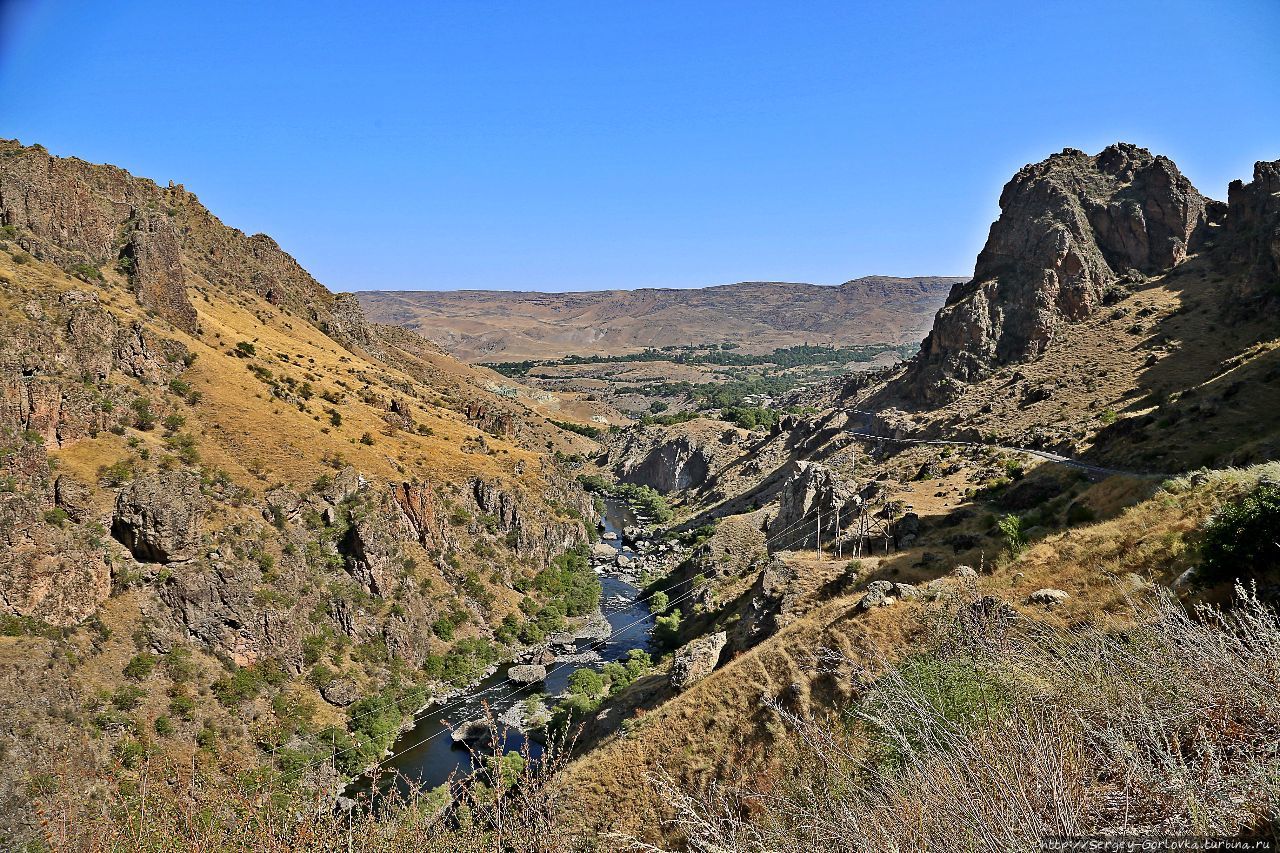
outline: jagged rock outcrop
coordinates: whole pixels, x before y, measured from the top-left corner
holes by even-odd
[[[195,329],[195,312],[186,296],[186,287],[203,281],[215,292],[250,291],[309,320],[339,342],[379,354],[378,342],[354,296],[335,297],[265,234],[247,235],[222,223],[179,183],[163,187],[113,166],[93,164],[74,158],[53,157],[41,145],[24,146],[14,140],[0,140],[0,223],[18,228],[17,243],[32,255],[69,269],[80,262],[101,268],[134,266],[130,273],[140,301],[187,331]]]
[[[117,496],[111,527],[112,537],[125,545],[139,562],[166,563],[192,559],[199,544],[200,520],[204,506],[199,475],[191,470],[175,469],[155,471],[145,474],[121,490]]]
[[[196,310],[187,296],[187,279],[182,268],[182,253],[178,241],[178,233],[164,216],[152,213],[142,216],[134,229],[124,253],[131,262],[133,287],[137,293],[139,302],[186,332],[196,332]]]
[[[1001,212],[977,261],[973,280],[955,286],[900,386],[906,397],[927,403],[946,402],[962,384],[986,378],[995,367],[1032,358],[1045,351],[1060,324],[1082,320],[1103,303],[1105,290],[1126,275],[1157,275],[1177,265],[1204,239],[1207,219],[1206,201],[1171,161],[1132,144],[1114,144],[1094,157],[1072,148],[1025,167],[1005,186],[1000,199]]]
[[[338,339],[355,345],[372,355],[380,357],[384,355],[374,327],[367,319],[362,308],[354,294],[346,293],[334,294],[328,332]]]
[[[140,304],[153,310],[187,332],[194,332],[197,324],[197,314],[188,297],[177,232],[167,218],[156,213],[148,213],[139,219],[126,248],[126,255],[131,261],[131,278]]]
[[[1238,303],[1251,309],[1258,300],[1280,300],[1280,160],[1256,162],[1252,182],[1247,184],[1237,180],[1229,184],[1227,205],[1221,212],[1223,220],[1214,237],[1216,245],[1215,259],[1220,266],[1238,277],[1234,295]]]
[[[27,301],[24,322],[13,324],[0,321],[0,428],[38,433],[50,447],[61,446],[109,428],[108,410],[99,403],[102,397],[111,395],[106,385],[116,372],[151,383],[166,383],[185,369],[189,353],[181,343],[157,337],[136,324],[123,324],[91,294],[74,290]]]
[[[676,652],[672,662],[669,675],[671,684],[676,690],[683,691],[704,678],[714,670],[727,641],[727,634],[721,631],[693,640]]]
[[[834,542],[838,530],[846,530],[862,500],[853,490],[841,482],[835,472],[821,464],[801,460],[782,485],[779,494],[779,508],[776,516],[768,523],[769,551],[808,549],[817,547],[820,532],[824,543]]]
[[[112,569],[103,552],[65,521],[87,519],[91,507],[76,483],[66,475],[53,476],[43,442],[33,435],[0,428],[0,555],[0,614],[32,617],[55,626],[77,625],[92,614],[111,591]],[[61,510],[65,517],[58,520],[55,510]]]

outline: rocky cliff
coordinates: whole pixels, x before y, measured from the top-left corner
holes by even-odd
[[[179,183],[163,187],[118,168],[50,155],[42,146],[24,146],[13,140],[0,140],[0,224],[14,230],[15,242],[34,257],[83,274],[107,268],[118,268],[127,276],[140,302],[185,331],[192,332],[197,318],[191,303],[191,291],[222,293],[247,291],[312,321],[344,343],[367,344],[361,320],[351,321],[352,300],[345,306],[265,234],[249,235],[223,224]]]
[[[594,507],[554,452],[569,456],[591,443],[556,428],[519,402],[489,391],[490,375],[481,375],[409,332],[371,325],[352,296],[331,294],[265,235],[248,236],[221,223],[181,186],[163,187],[110,166],[98,166],[6,142],[0,150],[0,627],[17,644],[55,635],[76,646],[77,680],[109,691],[138,679],[121,671],[133,655],[160,660],[180,649],[207,666],[188,696],[199,709],[175,724],[190,742],[203,721],[217,720],[229,742],[250,748],[245,722],[284,706],[211,689],[244,669],[269,672],[307,702],[346,705],[393,684],[454,685],[479,677],[501,652],[564,627],[563,589],[537,577],[556,556],[585,542]],[[94,700],[73,685],[75,714]],[[164,690],[158,690],[147,720],[164,713]],[[111,728],[103,750],[125,735]],[[111,637],[128,644],[107,654]]]
[[[1005,186],[1000,199],[1001,212],[977,261],[973,280],[954,286],[931,331],[900,385],[908,397],[935,404],[954,396],[962,384],[987,377],[996,366],[1028,360],[1046,351],[1062,324],[1082,321],[1107,301],[1109,289],[1122,279],[1135,280],[1164,272],[1183,262],[1206,236],[1206,200],[1168,159],[1131,144],[1112,145],[1093,157],[1072,148],[1024,168]]]
[[[781,487],[777,514],[768,523],[769,546],[771,551],[817,548],[819,535],[825,543],[832,543],[842,531],[847,531],[861,503],[861,498],[832,469],[814,462],[800,461]]]
[[[1234,295],[1245,310],[1252,310],[1262,301],[1273,305],[1280,296],[1280,161],[1262,161],[1255,164],[1252,182],[1233,181],[1229,186],[1226,207],[1214,205],[1222,223],[1212,229],[1216,262],[1220,268],[1233,275],[1237,282]]]

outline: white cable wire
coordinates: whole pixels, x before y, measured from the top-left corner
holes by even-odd
[[[486,694],[497,691],[514,680],[509,677],[502,681],[478,691],[457,697],[436,708],[428,709],[435,717],[441,715],[446,709],[463,705]],[[617,635],[648,619],[654,614],[650,613],[630,624],[612,632],[605,638],[591,642],[588,647],[607,643]],[[298,768],[299,772],[335,759],[339,756],[358,748],[358,743],[330,755],[323,759],[311,762]],[[797,521],[778,532],[769,536],[765,541],[766,545],[807,522],[807,514]],[[668,602],[669,608],[687,599],[698,591],[693,589]],[[649,601],[664,590],[658,590],[631,603],[632,606]],[[377,708],[349,718],[349,723],[383,710],[382,708]],[[379,761],[378,766],[407,751],[416,748],[420,743],[400,751]],[[517,689],[494,701],[500,702],[516,694],[526,686],[522,684]],[[547,675],[567,665],[570,662],[554,665]],[[444,733],[443,729],[430,737]]]
[[[514,683],[514,679],[508,677],[502,681],[477,691],[457,697],[435,708],[428,708],[424,713],[428,711],[433,715],[438,716],[449,708],[456,708],[484,695],[498,690],[508,683]],[[296,770],[299,772],[320,765],[358,748],[360,744],[353,744],[326,757],[303,765]],[[634,622],[613,631],[607,637],[589,642],[587,648],[609,642],[616,636],[649,618],[653,614],[647,614]],[[697,590],[693,589],[668,603],[668,608],[695,594]],[[349,718],[349,723],[384,709],[380,708]],[[660,590],[631,604],[637,604],[652,599]],[[516,690],[496,701],[502,701],[527,686],[522,684]],[[557,665],[548,671],[548,675],[570,662]],[[379,765],[396,756],[392,755],[380,760]]]
[[[425,744],[435,738],[449,731],[446,727],[441,729],[412,745],[383,758],[361,775],[368,775],[380,766]],[[501,702],[516,695],[528,685],[521,685],[496,701]],[[615,633],[620,633],[645,621],[649,616],[645,616],[620,629]],[[693,589],[672,601],[669,606],[696,594],[697,589]],[[567,661],[556,665],[546,672],[548,677],[554,672],[573,663]],[[597,641],[591,645],[607,642],[608,637],[604,640]]]

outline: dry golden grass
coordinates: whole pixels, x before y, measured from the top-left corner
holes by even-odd
[[[639,718],[638,733],[615,738],[568,768],[567,780],[575,807],[564,819],[571,822],[581,815],[592,833],[612,828],[654,842],[674,837],[659,828],[676,815],[669,797],[652,783],[661,774],[684,791],[698,791],[713,781],[728,785],[773,776],[786,763],[794,735],[761,702],[779,697],[788,710],[798,715],[823,714],[850,700],[857,685],[889,663],[909,654],[936,633],[940,603],[906,601],[861,613],[854,608],[862,592],[825,599],[813,597],[844,565],[809,552],[783,554],[784,559],[803,570],[797,589],[811,596],[796,605],[797,617],[759,645],[740,654],[704,680]],[[1125,615],[1138,585],[1169,583],[1194,562],[1194,532],[1215,509],[1265,475],[1280,475],[1280,463],[1239,471],[1215,472],[1200,481],[1175,481],[1151,496],[1152,483],[1117,477],[1094,486],[1085,494],[1115,517],[1050,535],[1016,556],[989,563],[977,580],[948,579],[936,593],[943,610],[986,594],[1005,601],[1045,625],[1061,628]],[[938,569],[924,570],[915,565],[922,548],[883,557],[864,558],[861,576],[923,583],[938,576]],[[1027,594],[1044,587],[1063,589],[1071,598],[1052,609],[1025,603]],[[1120,504],[1149,495],[1123,510]]]

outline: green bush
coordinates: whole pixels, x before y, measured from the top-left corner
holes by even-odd
[[[257,670],[253,667],[244,667],[236,670],[228,677],[219,680],[211,686],[212,691],[222,705],[229,708],[239,705],[258,696],[263,687],[263,680]]]
[[[1014,514],[1008,514],[996,520],[996,526],[1004,538],[1007,546],[1011,553],[1017,554],[1026,546],[1026,539],[1022,519]]]
[[[56,507],[43,513],[44,522],[60,527],[70,519],[64,508]]]
[[[654,639],[661,647],[670,649],[679,645],[679,633],[681,618],[678,610],[666,615],[656,617],[653,635]]]
[[[127,677],[135,681],[142,681],[151,675],[157,663],[157,659],[154,655],[146,653],[137,654],[124,666],[122,673]]]
[[[163,660],[162,664],[169,678],[176,683],[181,683],[190,681],[195,677],[196,669],[190,650],[182,647],[175,647]]]
[[[757,427],[772,428],[780,420],[780,413],[774,410],[756,407],[733,406],[721,410],[721,418],[742,428],[750,430]]]
[[[549,566],[536,575],[532,587],[544,593],[549,604],[562,604],[563,616],[581,616],[594,611],[599,601],[601,590],[600,582],[590,566],[585,544],[556,557]]]
[[[148,399],[139,397],[132,402],[132,408],[134,412],[134,417],[133,426],[140,431],[148,431],[154,428],[156,421],[155,417],[150,408],[150,402]]]
[[[583,695],[593,699],[603,696],[606,691],[606,685],[604,677],[593,669],[585,668],[577,670],[570,675],[568,681],[568,688],[571,693]]]
[[[1280,486],[1262,483],[1246,495],[1226,504],[1205,523],[1201,545],[1202,565],[1201,577],[1207,582],[1231,581],[1240,578],[1272,578],[1280,569]]]
[[[89,282],[101,282],[102,278],[102,271],[91,264],[77,264],[72,267],[72,274]]]
[[[171,714],[184,720],[191,720],[193,716],[196,706],[195,699],[182,690],[174,690],[170,695],[169,710]]]
[[[123,711],[133,710],[139,706],[147,694],[145,690],[136,685],[129,684],[118,687],[111,696],[112,705],[117,709]]]

